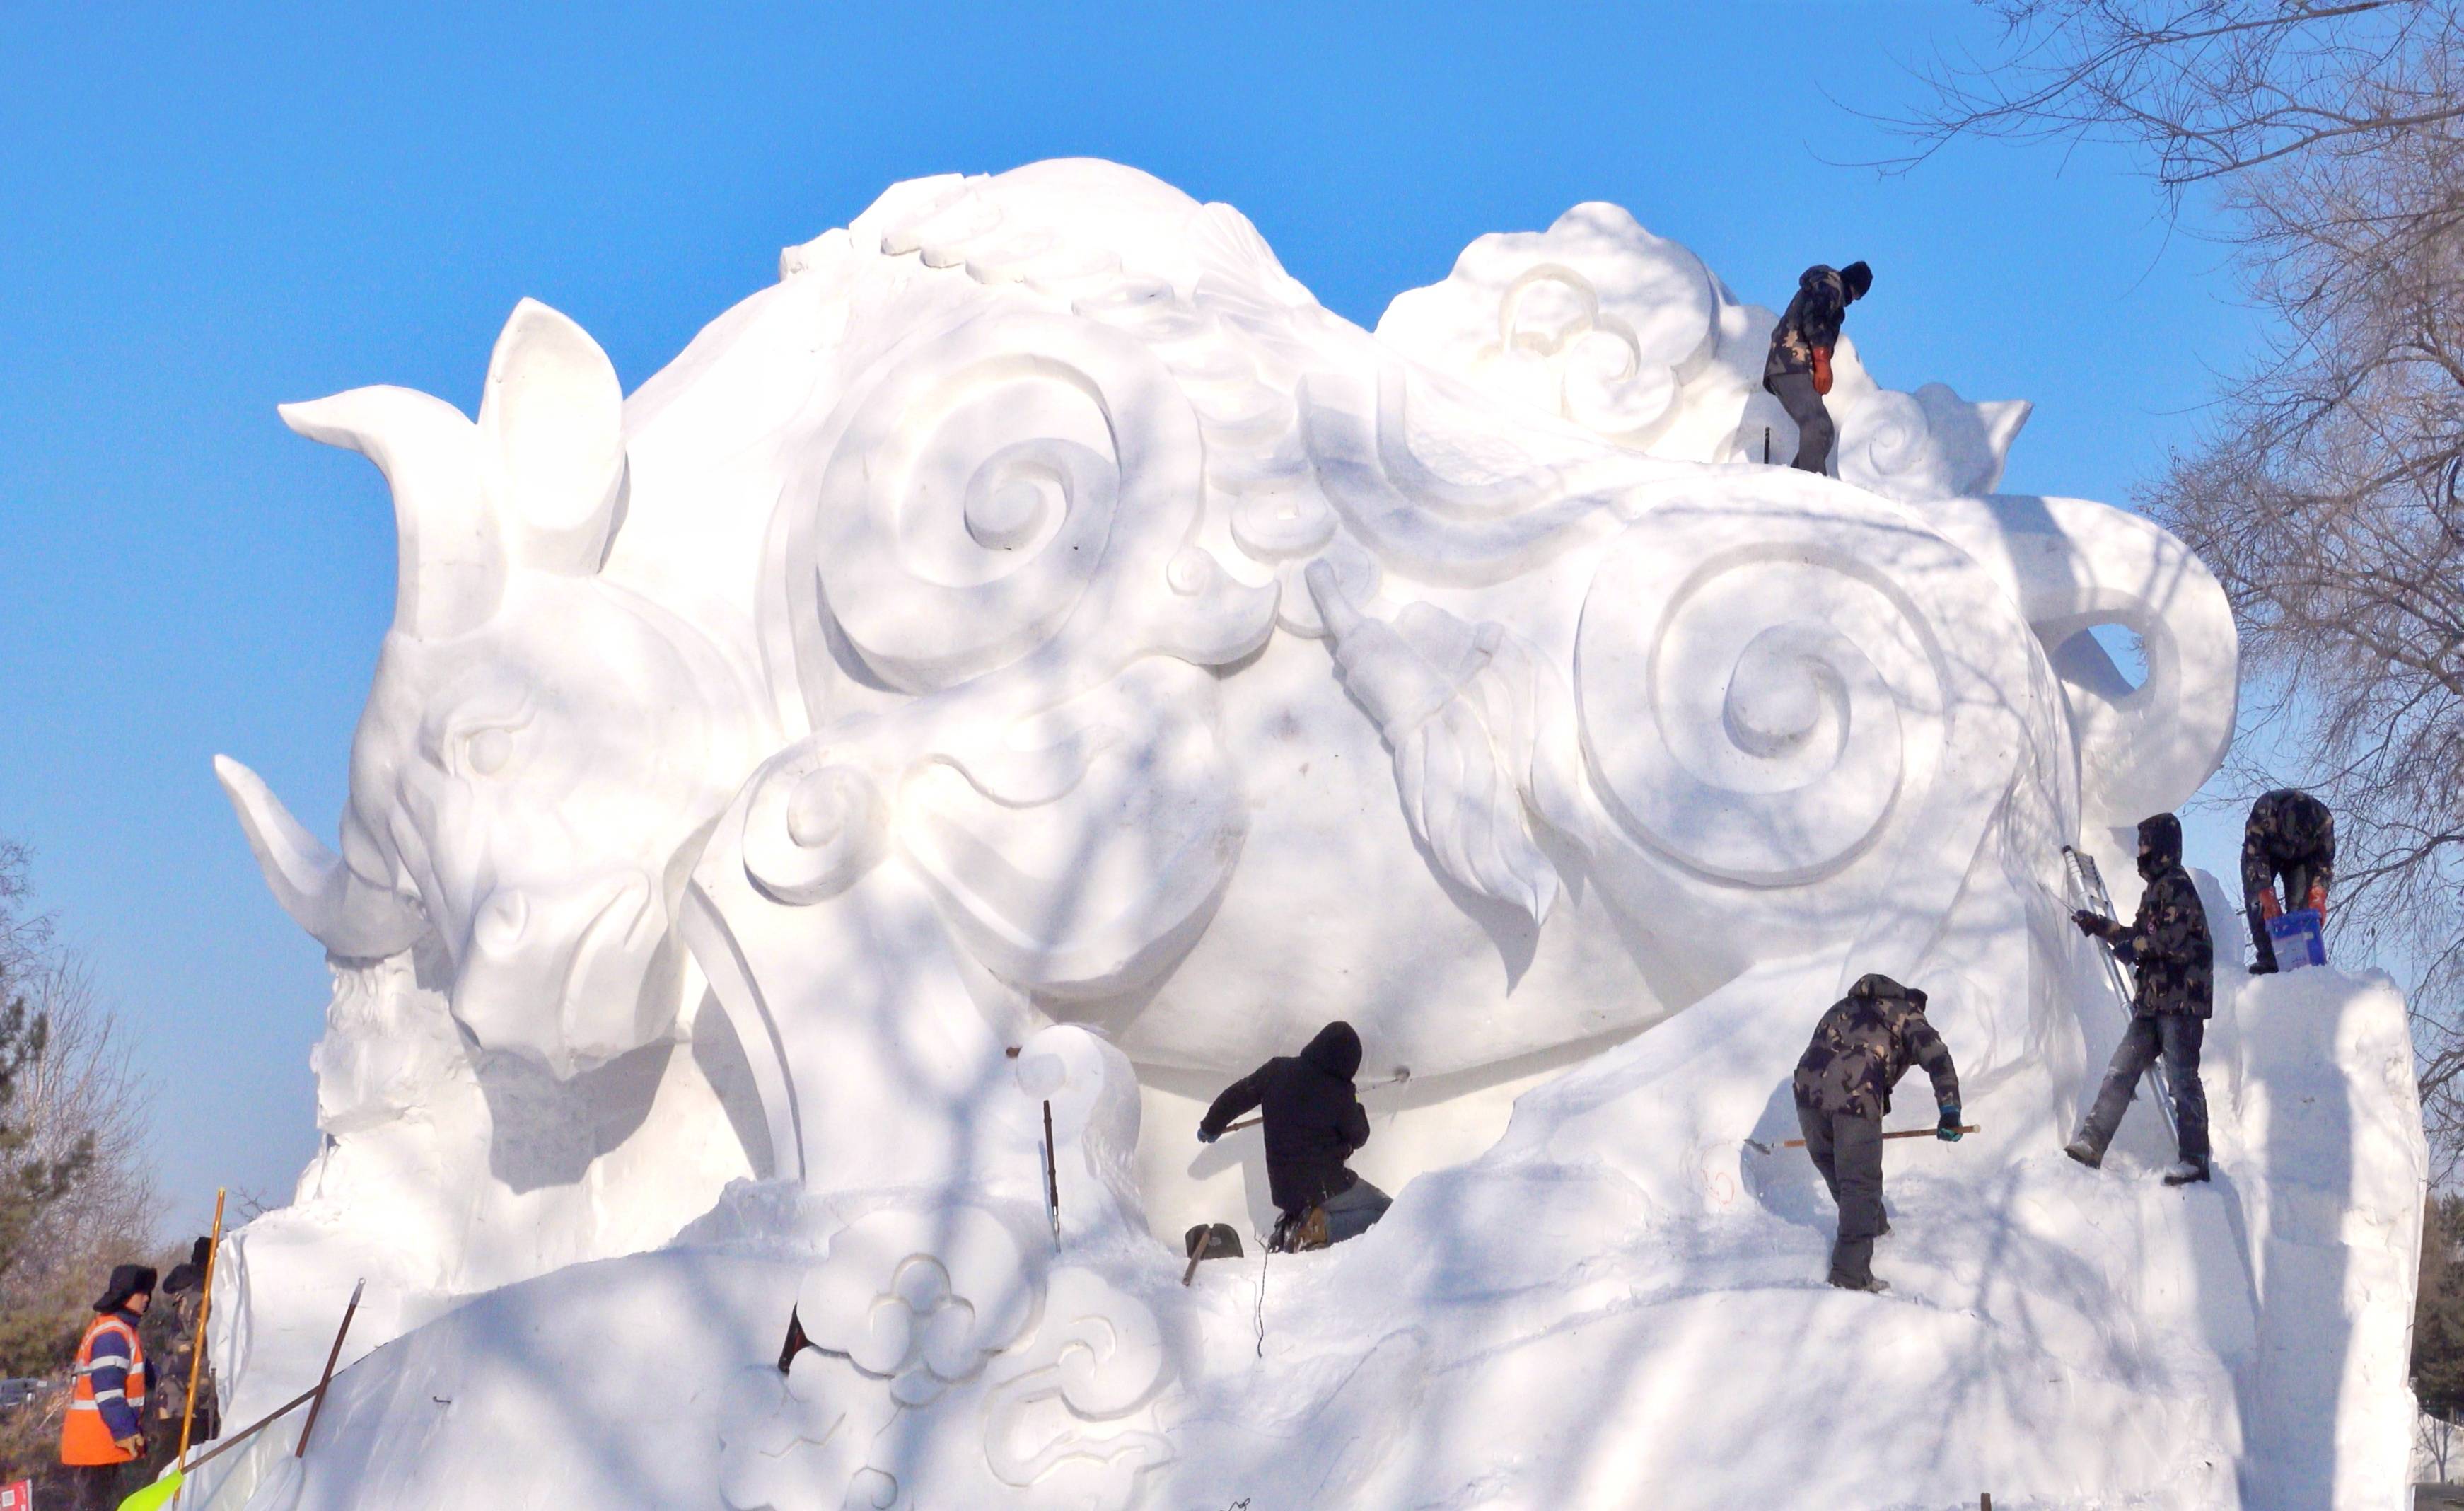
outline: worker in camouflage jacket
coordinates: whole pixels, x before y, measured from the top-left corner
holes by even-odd
[[[1793,1094],[1809,1154],[1835,1200],[1838,1218],[1829,1278],[1834,1286],[1875,1293],[1888,1288],[1871,1273],[1873,1241],[1889,1230],[1882,1198],[1882,1119],[1889,1109],[1892,1089],[1913,1064],[1927,1071],[1939,1109],[1938,1137],[1950,1142],[1960,1138],[1960,1095],[1954,1062],[1941,1037],[1925,1017],[1926,993],[1880,974],[1865,974],[1823,1015],[1793,1075]]]
[[[1817,474],[1825,473],[1837,432],[1823,398],[1833,387],[1832,360],[1847,306],[1867,294],[1873,278],[1868,264],[1859,260],[1840,270],[1818,264],[1801,273],[1799,287],[1771,332],[1763,387],[1777,398],[1798,429],[1799,442],[1793,467]]]
[[[2309,908],[2324,915],[2334,870],[2335,837],[2332,814],[2323,803],[2301,789],[2283,789],[2266,792],[2253,804],[2246,824],[2240,869],[2255,956],[2254,974],[2273,973],[2279,967],[2266,923],[2288,910]],[[2280,900],[2276,889],[2279,878],[2284,885]]]
[[[2173,1107],[2179,1159],[2163,1176],[2168,1186],[2208,1181],[2210,1155],[2208,1114],[2199,1070],[2205,1022],[2212,1013],[2212,946],[2205,910],[2182,860],[2183,833],[2178,818],[2167,811],[2139,824],[2138,870],[2145,884],[2135,919],[2128,926],[2082,909],[2072,916],[2082,932],[2103,940],[2135,974],[2133,1015],[2087,1118],[2065,1152],[2089,1167],[2098,1167],[2143,1075],[2161,1058]]]

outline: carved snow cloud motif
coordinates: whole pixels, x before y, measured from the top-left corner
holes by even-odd
[[[1689,250],[1648,232],[1619,207],[1593,202],[1570,209],[1545,233],[1491,233],[1470,243],[1443,282],[1397,295],[1376,326],[1380,340],[1492,395],[1556,415],[1618,445],[1657,456],[1705,461],[1760,460],[1766,427],[1779,459],[1794,455],[1795,427],[1759,384],[1773,311],[1740,303]],[[1839,427],[1837,476],[1883,496],[1909,502],[1991,493],[2031,407],[2022,401],[1970,403],[1938,382],[1909,393],[1879,389],[1843,339],[1830,408]]]
[[[1152,1311],[1088,1268],[1064,1265],[1038,1278],[1005,1228],[983,1209],[960,1205],[931,1213],[903,1209],[873,1213],[840,1233],[800,1291],[797,1311],[814,1346],[796,1355],[783,1381],[773,1369],[746,1370],[723,1430],[720,1492],[733,1511],[958,1504],[1123,1511],[1139,1503],[1148,1473],[1173,1457],[1156,1417],[1156,1393],[1172,1378],[1172,1362]]]

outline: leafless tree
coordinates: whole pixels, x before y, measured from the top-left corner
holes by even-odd
[[[91,1151],[87,1167],[65,1199],[54,1207],[18,1262],[40,1270],[92,1266],[104,1253],[147,1248],[159,1205],[148,1140],[151,1090],[126,1060],[124,1035],[115,1015],[99,1000],[89,968],[74,953],[50,956],[20,992],[48,1027],[42,1050],[20,1078],[12,1113],[32,1134],[28,1153],[36,1161],[64,1159],[79,1147]]]
[[[2464,0],[1997,0],[2004,30],[1998,55],[1937,59],[1927,113],[1895,122],[1913,146],[1902,169],[1962,136],[2118,144],[2135,151],[2170,212],[2197,203],[2201,232],[2225,243],[2267,337],[2259,358],[2223,378],[2198,445],[2176,453],[2139,501],[2204,556],[2235,604],[2248,669],[2244,748],[2298,751],[2295,769],[2237,771],[2247,789],[2299,781],[2337,808],[2341,855],[2332,923],[2342,947],[2409,966],[2425,1109],[2445,1175],[2464,1157]]]

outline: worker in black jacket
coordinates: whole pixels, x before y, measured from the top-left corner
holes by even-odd
[[[1368,1142],[1371,1127],[1353,1082],[1362,1057],[1361,1040],[1348,1022],[1330,1022],[1297,1056],[1276,1056],[1227,1088],[1213,1102],[1199,1126],[1199,1142],[1212,1144],[1233,1121],[1254,1108],[1262,1110],[1270,1194],[1281,1215],[1276,1234],[1286,1247],[1318,1247],[1319,1211],[1323,1213],[1323,1243],[1339,1242],[1364,1232],[1384,1214],[1392,1198],[1346,1167],[1349,1157]]]
[[[2088,1116],[2064,1152],[2092,1169],[2100,1164],[2143,1075],[2161,1055],[2173,1102],[2178,1159],[2162,1176],[2166,1184],[2176,1186],[2209,1181],[2211,1153],[2208,1111],[2199,1071],[2205,1024],[2212,1012],[2212,944],[2204,907],[2183,862],[2183,833],[2177,816],[2168,812],[2150,816],[2139,824],[2138,871],[2146,883],[2136,917],[2128,926],[2083,909],[2072,915],[2081,932],[2104,940],[2136,975],[2133,1015]]]
[[[1847,307],[1871,289],[1872,271],[1861,259],[1840,270],[1818,264],[1801,273],[1799,288],[1772,330],[1763,386],[1778,399],[1799,430],[1799,444],[1793,467],[1813,473],[1824,473],[1836,439],[1836,427],[1822,399],[1833,388],[1832,360]]]

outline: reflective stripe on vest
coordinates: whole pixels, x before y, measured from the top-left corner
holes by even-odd
[[[100,1412],[103,1401],[121,1400],[141,1418],[145,1403],[145,1360],[142,1342],[135,1328],[115,1313],[96,1317],[81,1339],[76,1358],[73,1395],[63,1418],[60,1455],[63,1464],[77,1466],[107,1465],[130,1462],[134,1457],[118,1447]],[[128,1349],[128,1359],[95,1360],[94,1344],[107,1332],[117,1335]],[[97,1390],[93,1377],[99,1367],[125,1367],[125,1379],[121,1389]]]

